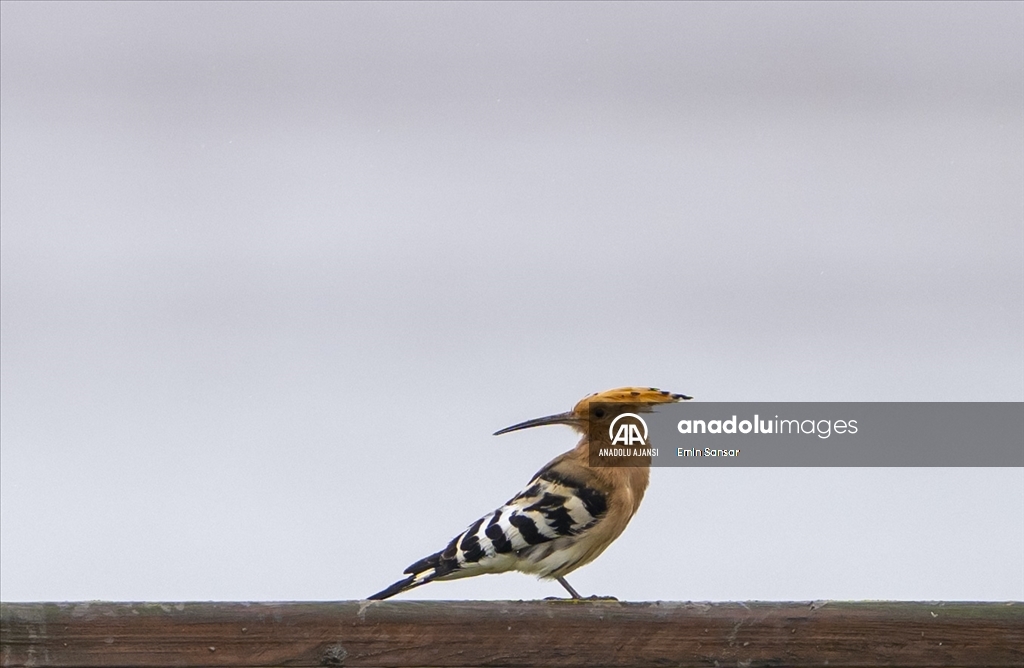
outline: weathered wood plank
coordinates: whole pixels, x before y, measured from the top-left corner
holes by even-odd
[[[0,665],[5,666],[326,666],[726,666],[1024,666],[1024,603],[831,602],[827,603],[628,603],[597,601],[473,602],[354,602],[326,603],[0,603]]]

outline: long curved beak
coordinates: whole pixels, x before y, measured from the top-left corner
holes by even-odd
[[[495,436],[519,430],[540,426],[560,424],[569,425],[576,425],[578,420],[572,411],[529,420],[502,429],[494,433]]]

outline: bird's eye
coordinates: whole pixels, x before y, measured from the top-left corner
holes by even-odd
[[[594,414],[596,418],[602,418],[606,415],[604,409],[598,408],[599,409],[595,409]]]

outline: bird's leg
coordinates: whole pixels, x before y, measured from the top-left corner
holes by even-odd
[[[576,591],[567,581],[564,577],[559,576],[556,579],[567,591],[573,599],[577,599],[578,600],[582,598]]]

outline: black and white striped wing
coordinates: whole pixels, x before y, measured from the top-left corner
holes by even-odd
[[[546,571],[565,566],[565,559],[551,561],[555,546],[568,547],[599,522],[607,511],[607,495],[571,477],[546,469],[538,474],[525,489],[501,507],[482,517],[449,543],[446,548],[415,563],[404,571],[409,576],[370,598],[382,599],[436,579],[453,579],[481,574],[518,570],[546,575]],[[571,551],[563,551],[566,558],[571,558]]]
[[[544,471],[532,480],[528,487],[500,508],[483,517],[450,543],[442,554],[442,559],[452,560],[454,569],[470,569],[474,563],[486,568],[490,559],[497,559],[504,555],[522,556],[531,547],[561,538],[578,536],[598,522],[607,510],[607,500],[604,494],[552,471]]]

